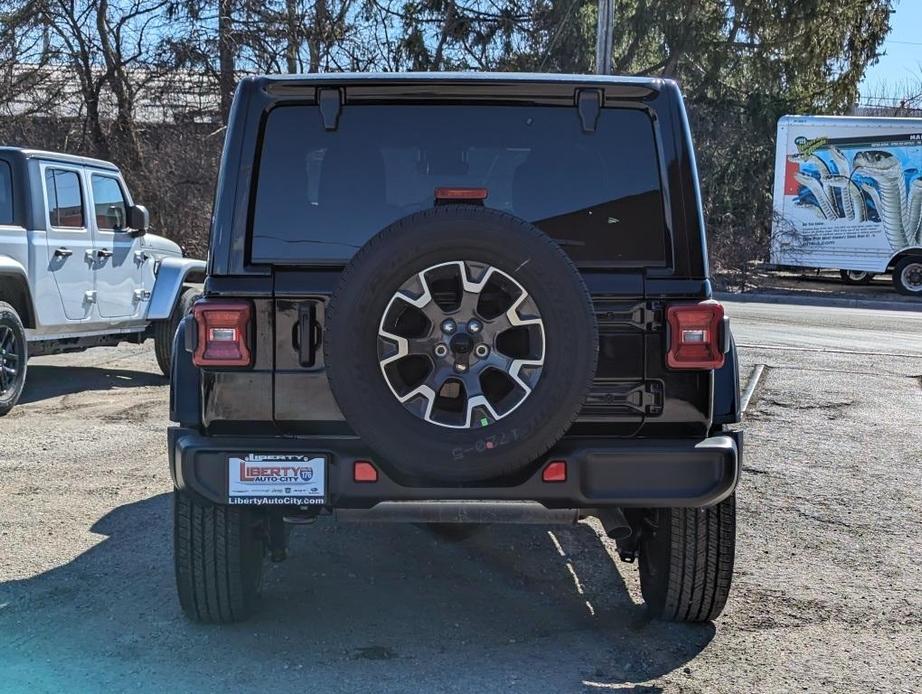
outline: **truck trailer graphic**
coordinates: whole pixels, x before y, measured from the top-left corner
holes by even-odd
[[[772,245],[772,262],[778,265],[849,270],[876,273],[892,269],[905,255],[922,255],[922,119],[785,116],[779,121],[776,159]]]

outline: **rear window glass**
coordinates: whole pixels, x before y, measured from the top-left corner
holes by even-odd
[[[0,160],[0,224],[11,225],[13,221],[12,184],[12,179],[11,170],[8,162]]]
[[[603,109],[595,133],[583,133],[575,107],[493,106],[345,106],[336,131],[324,130],[317,106],[284,106],[273,109],[266,119],[252,222],[251,260],[258,263],[345,262],[373,235],[400,217],[431,207],[437,187],[487,188],[486,205],[529,220],[558,241],[579,265],[665,265],[666,245],[662,194],[652,122],[644,111],[625,109]]]

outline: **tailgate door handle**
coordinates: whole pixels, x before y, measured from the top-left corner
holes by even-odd
[[[320,327],[317,321],[317,302],[311,301],[299,306],[299,318],[296,330],[296,345],[299,351],[299,362],[301,366],[312,367],[316,365],[318,348],[320,343]]]

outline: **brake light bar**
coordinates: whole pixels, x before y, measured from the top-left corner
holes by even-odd
[[[193,363],[200,367],[243,367],[250,366],[252,362],[252,351],[249,344],[250,323],[252,318],[252,305],[246,301],[202,300],[195,304],[192,312],[197,328],[197,342],[193,357]]]
[[[464,200],[485,200],[488,196],[488,189],[484,187],[437,187],[435,190],[435,200],[442,200],[453,201]]]
[[[669,347],[666,359],[668,368],[706,370],[722,368],[725,360],[724,347],[725,316],[723,306],[713,299],[697,303],[670,305],[667,309],[666,316],[669,329]]]

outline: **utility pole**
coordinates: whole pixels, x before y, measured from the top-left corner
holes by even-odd
[[[613,13],[613,0],[598,0],[597,38],[596,45],[596,74],[611,74],[611,64],[613,45],[614,18]]]

